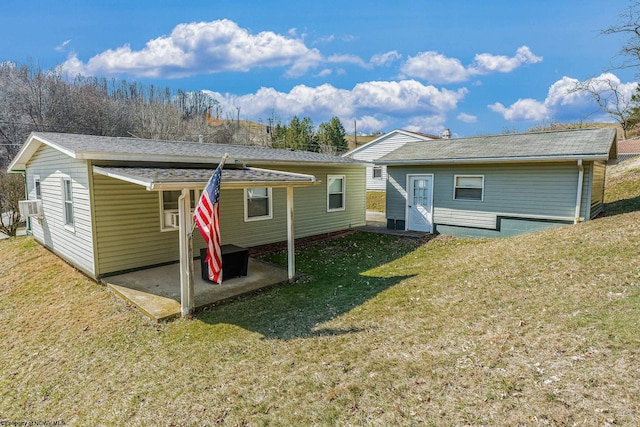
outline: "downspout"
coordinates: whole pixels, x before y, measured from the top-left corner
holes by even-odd
[[[574,220],[574,224],[580,223],[580,215],[582,199],[582,191],[584,176],[584,169],[582,159],[577,160],[578,172],[578,182],[576,202]]]

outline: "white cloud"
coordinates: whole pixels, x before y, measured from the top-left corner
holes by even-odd
[[[507,73],[526,64],[530,64],[542,61],[542,57],[535,56],[527,46],[521,46],[513,57],[494,55],[487,53],[477,54],[474,59],[474,63],[465,67],[458,58],[450,58],[440,53],[432,51],[422,52],[415,56],[410,58],[401,66],[401,71],[404,76],[421,78],[431,83],[453,83],[466,81],[474,76],[497,72]]]
[[[325,44],[333,42],[335,40],[335,36],[333,35],[327,35],[329,36],[324,36],[319,38],[316,40],[315,40],[314,44]]]
[[[315,77],[324,77],[332,74],[333,71],[330,69],[325,68],[316,74]]]
[[[430,51],[420,53],[413,57],[409,57],[401,68],[403,75],[420,78],[432,83],[448,83],[461,82],[466,80],[470,77],[468,71],[459,60],[454,58],[449,58],[437,52]]]
[[[363,60],[359,57],[355,55],[349,54],[336,54],[328,57],[327,60],[330,63],[348,63],[352,64],[357,65],[363,68],[369,68],[369,65]]]
[[[341,37],[341,40],[348,43],[353,42],[359,39],[359,36],[347,34]]]
[[[72,41],[70,39],[64,41],[53,49],[57,51],[59,52],[63,52],[68,44]]]
[[[402,58],[402,55],[397,52],[398,51],[393,50],[393,51],[386,52],[381,54],[376,54],[372,56],[369,62],[375,66],[389,66],[394,62]]]
[[[442,132],[445,127],[446,120],[446,116],[442,115],[433,115],[429,116],[422,116],[412,117],[404,127],[404,129],[409,131],[416,132],[428,133],[438,135]]]
[[[534,121],[539,121],[547,119],[550,115],[550,111],[544,104],[532,99],[519,99],[508,108],[499,102],[489,105],[489,108],[493,111],[501,114],[506,120],[511,121],[525,120]]]
[[[457,119],[463,122],[468,123],[476,123],[477,121],[477,116],[461,112],[462,113],[458,114]]]
[[[238,107],[248,117],[256,119],[267,116],[274,110],[284,118],[295,115],[319,117],[321,121],[336,115],[345,122],[357,117],[366,118],[365,123],[377,124],[371,128],[358,125],[359,130],[380,130],[380,124],[386,123],[392,118],[406,121],[415,116],[424,117],[438,116],[445,117],[446,113],[456,108],[458,103],[467,93],[466,89],[462,88],[455,91],[427,86],[414,80],[402,81],[373,81],[356,84],[351,90],[337,88],[329,84],[312,87],[304,85],[297,85],[288,92],[281,92],[271,88],[262,88],[253,94],[237,95],[206,91],[219,101],[224,110],[233,111]]]
[[[493,111],[502,115],[504,119],[511,121],[575,120],[583,120],[595,114],[599,114],[597,120],[611,120],[608,116],[602,115],[591,94],[583,91],[575,91],[576,86],[581,83],[586,84],[576,79],[565,76],[551,85],[544,101],[539,101],[531,98],[519,99],[508,107],[498,102],[487,106]],[[617,101],[621,107],[630,100],[632,95],[636,92],[637,82],[622,83],[618,77],[611,73],[605,73],[589,81],[592,88],[600,93],[608,104],[609,109],[615,108]],[[615,88],[620,97],[616,99],[611,88]]]
[[[108,75],[127,74],[139,77],[166,77],[171,78],[184,77],[201,73],[212,73],[230,71],[245,72],[257,67],[290,67],[287,74],[291,76],[301,75],[321,62],[323,56],[315,49],[309,49],[301,39],[287,37],[267,31],[252,35],[248,30],[241,28],[233,21],[224,19],[215,21],[183,24],[177,25],[169,36],[162,36],[147,42],[143,49],[135,50],[128,45],[105,51],[93,57],[84,63],[74,54],[63,64],[63,68],[71,74],[96,75]]]
[[[388,124],[388,120],[382,120],[373,116],[369,115],[364,115],[356,119],[357,127],[357,132],[370,132],[384,129]],[[353,132],[353,118],[346,123],[344,123],[345,128],[352,132]]]
[[[475,56],[474,64],[472,67],[473,73],[482,74],[487,74],[493,72],[497,72],[508,73],[523,65],[536,63],[542,61],[543,57],[535,56],[527,46],[522,46],[517,51],[515,56],[511,57],[500,55],[492,55],[488,53],[479,54]]]

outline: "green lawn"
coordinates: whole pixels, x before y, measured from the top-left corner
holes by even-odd
[[[640,413],[640,212],[634,209],[640,198],[640,171],[633,170],[616,179],[609,179],[607,194],[611,215],[594,221],[514,238],[497,240],[440,238],[419,240],[361,233],[313,245],[297,252],[297,268],[305,274],[297,284],[285,285],[202,312],[194,318],[156,325],[28,238],[0,240],[0,343],[0,422],[63,421],[68,425],[189,426],[228,425],[639,425]],[[284,263],[284,253],[269,256],[272,262]]]

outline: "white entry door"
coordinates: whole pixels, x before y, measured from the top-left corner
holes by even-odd
[[[414,175],[409,177],[408,200],[408,222],[407,229],[417,231],[428,232],[432,232],[432,175]]]

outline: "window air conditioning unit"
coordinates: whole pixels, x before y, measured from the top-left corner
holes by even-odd
[[[173,213],[171,213],[170,216],[169,225],[173,227],[174,228],[180,228],[180,214],[177,212]]]
[[[42,200],[22,200],[18,202],[19,204],[19,209],[21,216],[25,217],[32,217],[43,218],[43,213]]]

